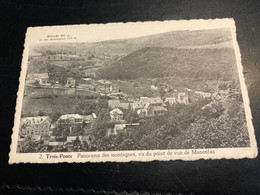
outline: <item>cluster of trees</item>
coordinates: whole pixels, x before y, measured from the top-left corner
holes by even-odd
[[[108,103],[106,99],[102,99],[100,98],[96,100],[85,100],[81,101],[76,104],[75,104],[73,112],[77,114],[86,115],[88,115],[94,113],[99,114],[102,110],[103,109],[107,109],[108,111]]]
[[[73,68],[69,68],[61,67],[56,65],[50,64],[47,65],[47,70],[49,78],[49,82],[52,84],[55,84],[58,80],[60,84],[66,84],[67,82],[67,78],[74,78],[76,80],[81,80],[83,76],[84,78],[84,74],[83,72]]]
[[[95,127],[92,144],[92,150],[106,151],[113,150],[140,150],[163,149],[208,148],[231,147],[245,147],[249,145],[249,141],[243,107],[241,101],[229,102],[224,105],[220,102],[213,103],[208,109],[200,109],[209,103],[207,100],[195,103],[194,103],[187,106],[179,104],[169,108],[167,114],[163,116],[159,116],[148,119],[142,119],[138,121],[142,125],[132,128],[127,128],[126,132],[122,132],[115,136],[106,136],[107,128],[113,128],[112,124],[110,127],[101,119],[97,122],[101,125]]]
[[[41,52],[43,56],[50,55],[55,55],[62,54],[69,55],[67,54],[73,55],[71,54],[76,54],[76,52],[70,51],[67,52],[63,51],[51,50],[47,49],[49,50],[41,51]]]
[[[171,48],[152,47],[141,49],[129,54],[121,59],[113,62],[109,65],[98,70],[96,74],[97,76],[105,79],[126,80],[130,80],[140,78],[157,78],[166,77],[199,78],[207,80],[229,80],[234,77],[234,73],[236,73],[235,58],[233,50],[228,48],[210,49],[189,49]]]
[[[99,99],[94,102],[95,101],[88,101],[88,100],[77,103],[74,107],[73,113],[79,114],[82,115],[89,115],[93,113],[97,114],[98,115],[98,119],[93,123],[96,128],[105,127],[101,125],[107,124],[108,120],[110,119],[108,105],[107,101],[103,99]],[[56,136],[83,135],[86,129],[84,128],[89,128],[89,126],[84,126],[83,128],[80,126],[76,126],[72,128],[68,125],[64,124],[56,126],[53,130],[53,135]],[[57,119],[55,121],[59,118],[59,116],[58,118],[59,113],[55,113]],[[69,131],[72,130],[72,132]]]
[[[82,101],[74,106],[74,112],[79,114],[86,115],[96,113],[97,117],[94,121],[88,135],[91,137],[89,145],[87,142],[81,143],[75,143],[75,147],[65,149],[76,151],[88,151],[131,150],[173,149],[198,148],[242,147],[249,146],[250,143],[247,130],[245,116],[242,99],[240,98],[241,94],[234,98],[234,94],[230,94],[222,97],[220,101],[205,100],[201,100],[188,105],[176,104],[168,108],[167,113],[163,116],[159,116],[151,118],[140,119],[130,108],[123,110],[125,119],[128,123],[135,122],[139,122],[141,126],[127,127],[127,131],[120,132],[116,135],[107,136],[108,130],[114,128],[115,123],[111,122],[109,114],[110,110],[106,99],[99,99],[91,101]],[[54,131],[54,135],[65,136],[70,134],[69,129],[63,126],[58,128]],[[42,150],[39,146],[29,140],[27,144],[18,150],[22,152],[31,150],[27,148],[33,147],[37,149]],[[74,128],[74,135],[83,135],[86,130],[81,128]],[[66,150],[63,148],[53,148],[50,150]],[[219,88],[230,86],[225,84]],[[40,110],[39,115],[45,115]]]

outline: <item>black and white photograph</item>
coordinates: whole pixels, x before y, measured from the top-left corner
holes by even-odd
[[[120,157],[126,160],[162,160],[166,155],[169,160],[186,154],[187,159],[208,158],[230,158],[255,157],[257,152],[247,92],[243,77],[243,73],[238,46],[236,42],[235,26],[232,19],[214,20],[176,21],[92,25],[90,29],[83,25],[63,27],[42,27],[29,29],[31,33],[27,31],[16,111],[11,157],[13,162],[22,161],[22,156],[15,161],[15,156],[28,154],[37,156],[38,162],[51,162],[58,159],[62,161],[71,158],[70,153],[75,153],[79,161],[89,161],[94,158],[99,159],[95,161],[120,161]],[[218,149],[230,149],[229,156],[225,156],[227,152],[218,152]],[[25,161],[31,162],[28,156]],[[232,149],[236,150],[232,157]],[[239,151],[252,151],[243,153]],[[142,155],[139,151],[144,151]]]

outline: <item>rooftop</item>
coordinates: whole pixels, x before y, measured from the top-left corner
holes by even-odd
[[[110,108],[121,108],[128,109],[128,107],[130,103],[124,102],[120,102],[120,100],[108,100],[108,104]]]
[[[161,106],[154,106],[153,109],[155,111],[163,111],[161,110],[166,111],[168,110]]]
[[[119,114],[123,114],[123,113],[120,109],[116,108],[112,110],[111,109],[110,114],[118,113]]]
[[[47,116],[37,116],[35,117],[27,117],[21,118],[21,122],[27,124],[32,124],[30,125],[35,124],[40,124],[46,120],[49,120],[47,121],[51,122],[51,118]]]
[[[82,116],[78,114],[65,114],[67,115],[63,115],[58,119],[65,120],[66,120],[70,118],[79,119],[83,119],[83,116]]]
[[[115,130],[125,130],[123,129],[127,126],[124,124],[115,124],[114,129]]]
[[[162,99],[159,97],[140,97],[140,101],[143,101],[145,103],[149,103],[154,104],[159,103],[163,103]]]

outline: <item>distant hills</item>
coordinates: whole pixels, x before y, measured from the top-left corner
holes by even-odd
[[[146,47],[133,52],[122,58],[111,63],[111,64],[100,69],[96,72],[96,76],[106,79],[124,80],[142,78],[176,77],[195,78],[215,80],[230,80],[236,72],[235,57],[234,52],[231,48],[199,49],[192,49],[160,47]]]
[[[148,78],[171,77],[179,76],[179,77],[208,79],[215,80],[232,80],[237,72],[236,71],[235,59],[230,29],[226,28],[217,29],[190,31],[175,31],[152,35],[134,38],[104,41],[100,42],[82,43],[56,43],[40,44],[31,49],[31,54],[42,53],[47,50],[63,52],[72,52],[82,56],[86,56],[91,55],[94,66],[101,67],[96,73],[96,76],[106,79],[113,79],[126,80],[140,78]],[[82,67],[84,67],[84,62],[81,63]],[[45,67],[47,63],[43,64]]]
[[[47,50],[70,52],[76,52],[77,54],[86,55],[93,54],[97,58],[104,56],[108,57],[109,56],[112,58],[116,56],[123,56],[140,49],[147,47],[172,47],[176,48],[183,47],[207,47],[214,48],[219,47],[219,44],[226,43],[224,46],[220,44],[220,47],[232,47],[231,39],[232,40],[230,29],[226,28],[221,28],[219,29],[202,30],[190,31],[187,30],[183,31],[175,31],[134,38],[126,39],[112,40],[97,42],[83,43],[45,43],[39,44],[33,48],[30,53],[40,53]]]

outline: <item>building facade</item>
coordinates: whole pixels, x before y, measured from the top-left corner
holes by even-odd
[[[69,128],[70,132],[71,134],[72,132],[75,128],[81,128],[82,130],[84,122],[83,118],[84,117],[78,114],[65,114],[67,115],[62,115],[58,120],[58,125],[62,126],[66,128]]]
[[[75,79],[71,78],[67,78],[67,81],[66,86],[69,87],[73,87],[73,89],[76,85],[76,83]]]
[[[146,97],[142,97],[141,96],[140,101],[135,101],[133,104],[133,110],[137,111],[137,113],[140,118],[149,117],[160,116],[164,115],[167,111],[166,105],[163,103],[162,99],[158,97],[154,98]]]
[[[123,121],[123,113],[120,109],[116,108],[110,111],[110,117],[112,121],[116,122]]]
[[[20,135],[27,136],[49,136],[50,134],[50,129],[52,120],[51,119],[49,116],[38,116],[34,117],[26,117],[21,119],[20,128]]]

